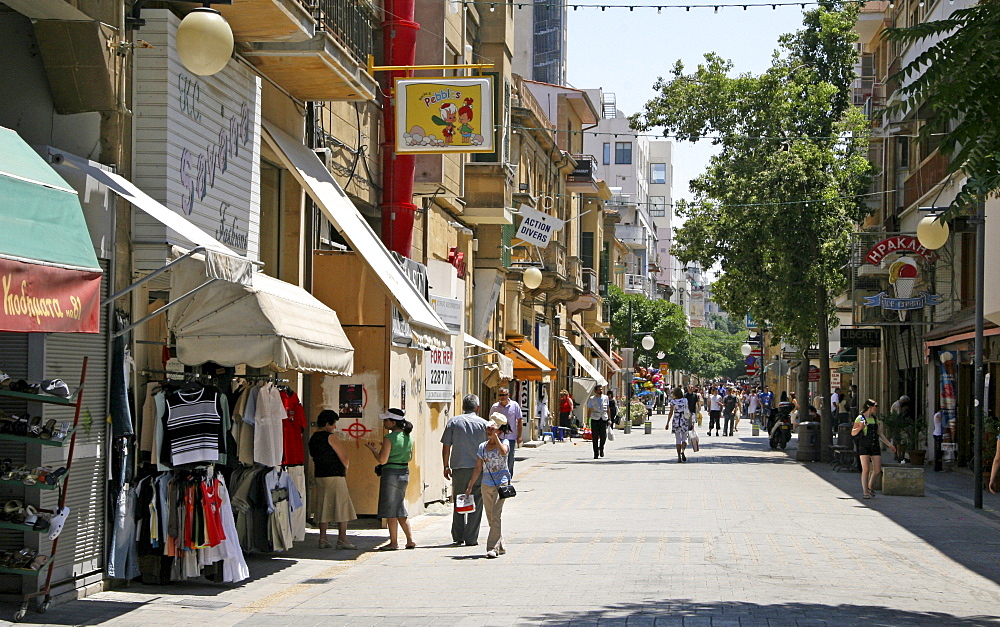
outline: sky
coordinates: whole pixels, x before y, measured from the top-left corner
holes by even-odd
[[[800,29],[802,25],[802,10],[799,5],[771,7],[720,7],[717,14],[709,1],[695,0],[690,11],[680,8],[664,8],[660,14],[649,6],[658,0],[578,0],[582,5],[605,4],[609,9],[582,7],[577,10],[569,9],[568,58],[568,83],[577,88],[601,88],[616,95],[618,108],[627,116],[642,110],[645,103],[655,95],[652,86],[658,76],[667,76],[675,61],[681,59],[687,70],[694,70],[707,52],[715,52],[723,58],[733,61],[735,73],[760,73],[769,66],[780,35]],[[696,143],[674,143],[672,199],[689,198],[688,182],[704,170],[713,151],[709,140]],[[632,4],[636,9],[614,8]],[[696,8],[707,4],[710,8]]]

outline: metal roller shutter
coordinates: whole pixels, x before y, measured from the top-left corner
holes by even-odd
[[[28,352],[28,335],[20,333],[0,333],[0,369],[14,380],[27,378]],[[13,441],[0,441],[0,458],[10,458],[16,467],[26,464],[26,452],[27,444]],[[25,533],[10,529],[0,529],[0,551],[17,551],[25,546]],[[24,502],[25,488],[16,484],[0,483],[0,506],[13,498]],[[9,414],[24,414],[27,405],[22,401],[9,398],[0,398],[0,409]],[[0,592],[20,592],[22,585],[21,576],[1,575],[0,580]]]
[[[108,342],[106,309],[102,308],[99,334],[50,334],[45,339],[45,378],[62,378],[73,390],[78,385],[83,359],[89,357],[81,414],[72,469],[66,503],[71,512],[61,536],[52,578],[53,586],[60,582],[85,577],[102,571],[104,567],[106,492],[107,420]],[[62,448],[42,447],[43,465],[57,467],[65,464],[69,450],[68,446]],[[72,422],[74,408],[45,404],[43,419]],[[45,509],[55,509],[58,503],[57,491],[46,491],[41,503]],[[102,283],[102,297],[107,294],[107,264],[103,259],[101,263],[106,278]],[[50,549],[50,542],[43,538],[44,548]],[[89,577],[81,585],[91,582]]]

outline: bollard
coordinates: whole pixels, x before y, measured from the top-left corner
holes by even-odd
[[[623,433],[626,434],[630,434],[631,432],[632,425],[631,423],[631,419],[629,419],[625,421],[623,428]]]
[[[652,432],[652,424],[650,420],[645,421],[645,434],[651,434]]]

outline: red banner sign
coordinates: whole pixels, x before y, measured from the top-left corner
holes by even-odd
[[[877,243],[871,248],[865,258],[866,262],[873,265],[879,265],[887,255],[898,253],[911,253],[916,254],[923,258],[926,262],[933,263],[936,259],[936,253],[925,248],[916,237],[904,235],[899,235],[888,238]]]
[[[17,332],[50,332],[99,333],[100,294],[101,273],[71,270],[4,259],[0,259],[0,331]]]
[[[816,366],[810,366],[808,373],[808,382],[820,382],[820,368]]]

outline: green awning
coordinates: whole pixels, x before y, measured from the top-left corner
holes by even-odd
[[[853,347],[849,348],[842,348],[832,357],[832,361],[837,362],[848,363],[857,361],[857,349]]]
[[[23,262],[96,272],[101,271],[76,192],[13,130],[0,127],[0,234],[0,257]]]

